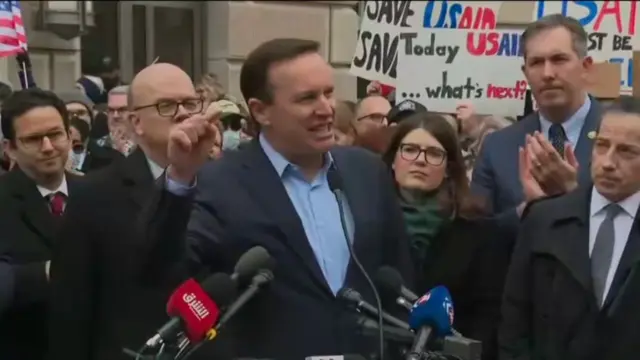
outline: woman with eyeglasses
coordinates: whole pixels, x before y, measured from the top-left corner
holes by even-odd
[[[455,312],[454,328],[466,337],[482,341],[483,359],[496,359],[496,338],[502,289],[509,258],[509,248],[501,244],[499,230],[492,221],[485,218],[483,202],[471,196],[464,162],[456,133],[449,123],[440,115],[429,113],[418,113],[408,117],[397,126],[383,158],[393,174],[406,225],[410,235],[416,278],[414,289],[421,295],[437,285],[445,285],[452,294]]]

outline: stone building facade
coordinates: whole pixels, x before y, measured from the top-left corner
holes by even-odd
[[[355,49],[359,20],[356,10],[358,1],[141,1],[131,0],[115,2],[91,2],[91,10],[95,15],[96,26],[90,28],[86,36],[65,40],[46,30],[38,30],[37,13],[40,6],[38,1],[21,1],[22,9],[36,82],[42,87],[57,90],[69,89],[80,75],[82,58],[105,56],[113,57],[120,66],[124,81],[130,81],[134,73],[156,59],[176,63],[185,69],[196,79],[206,72],[216,73],[232,95],[240,96],[238,80],[241,65],[248,52],[263,41],[278,37],[298,37],[320,41],[323,54],[335,68],[337,93],[342,99],[356,99],[357,79],[347,72]],[[0,78],[18,86],[16,63],[12,58],[0,59]],[[522,13],[519,9],[501,9],[502,22],[515,23],[523,20],[508,21],[509,14]],[[512,7],[518,7],[529,2],[505,2]],[[46,1],[57,6],[73,1]]]

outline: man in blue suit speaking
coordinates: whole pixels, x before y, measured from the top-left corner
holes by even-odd
[[[379,157],[360,148],[335,146],[333,126],[335,100],[333,70],[319,52],[319,43],[298,39],[274,39],[259,46],[249,55],[241,70],[240,86],[254,121],[260,126],[260,134],[247,147],[209,163],[197,174],[211,145],[211,125],[209,118],[192,117],[177,125],[171,132],[168,153],[170,161],[164,186],[147,227],[150,262],[159,264],[150,274],[156,277],[171,268],[168,264],[181,252],[192,274],[204,268],[211,271],[227,270],[237,254],[257,245],[266,248],[276,261],[275,280],[237,319],[236,356],[293,360],[315,355],[363,354],[368,358],[377,352],[376,338],[366,338],[359,334],[354,311],[348,310],[336,295],[343,286],[359,291],[367,301],[374,303],[373,291],[350,254],[349,242],[366,272],[371,274],[384,264],[397,268],[409,285],[412,277],[408,238],[391,175]],[[345,225],[343,229],[338,203],[329,183],[330,174],[337,174],[342,180]],[[189,250],[185,253],[185,233]]]
[[[516,234],[520,214],[527,203],[537,197],[555,195],[568,192],[579,183],[589,182],[589,166],[592,148],[592,140],[601,120],[601,105],[586,93],[587,77],[594,60],[587,54],[588,44],[587,35],[581,24],[575,19],[555,13],[541,18],[527,27],[521,39],[524,49],[524,62],[522,68],[538,106],[538,111],[530,115],[513,125],[488,135],[476,161],[472,179],[472,189],[477,193],[484,196],[506,228]],[[523,188],[518,174],[520,149],[526,153],[525,158],[532,164],[530,173],[539,185],[539,189]]]

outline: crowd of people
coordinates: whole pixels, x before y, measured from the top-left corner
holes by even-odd
[[[636,222],[640,199],[640,100],[624,96],[606,107],[587,93],[587,77],[593,62],[587,53],[588,37],[578,20],[553,14],[532,23],[523,33],[524,71],[538,109],[518,120],[478,114],[470,103],[460,103],[454,114],[436,113],[411,100],[399,102],[382,94],[382,84],[371,82],[367,96],[356,102],[336,100],[332,68],[320,54],[318,42],[298,39],[273,39],[255,48],[241,67],[240,84],[244,104],[228,95],[212,73],[195,82],[180,67],[157,62],[138,72],[128,85],[120,84],[112,68],[95,68],[83,75],[77,88],[55,94],[28,83],[27,89],[13,91],[0,85],[4,173],[0,177],[0,356],[8,360],[111,360],[128,358],[123,349],[138,349],[166,319],[165,304],[170,292],[185,279],[222,271],[230,274],[239,255],[256,244],[266,248],[275,260],[274,281],[234,322],[230,329],[195,353],[193,359],[267,358],[295,360],[314,355],[376,354],[376,340],[356,331],[355,311],[335,297],[344,286],[356,290],[373,303],[375,295],[353,258],[354,254],[369,275],[386,265],[399,270],[407,287],[420,295],[441,284],[451,291],[455,308],[454,327],[462,336],[482,341],[483,359],[625,360],[633,358],[640,348],[634,328],[639,319],[633,305],[640,297],[640,223]],[[339,176],[344,205],[344,220],[328,177]],[[381,293],[386,309],[395,314],[393,295]]]

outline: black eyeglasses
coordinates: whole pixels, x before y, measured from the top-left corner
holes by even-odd
[[[377,123],[383,123],[387,117],[387,114],[377,113],[373,113],[357,118],[357,121],[368,120]]]
[[[421,154],[424,154],[424,160],[430,165],[434,166],[438,166],[442,164],[446,159],[447,155],[445,151],[437,147],[432,146],[424,148],[418,145],[414,144],[401,144],[399,148],[401,158],[408,161],[415,161],[419,158]]]
[[[134,112],[135,111],[141,110],[146,108],[155,107],[159,115],[165,117],[175,117],[178,112],[179,107],[182,106],[186,112],[190,115],[202,112],[204,103],[203,99],[197,98],[199,99],[189,99],[180,101],[168,100],[164,100],[153,104],[141,106],[134,108]]]

